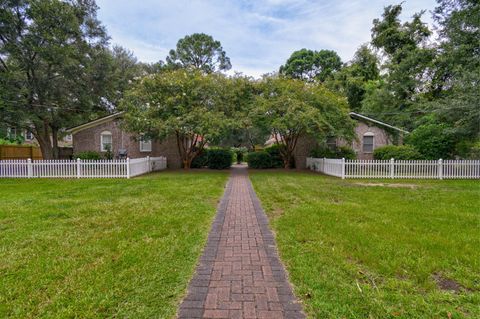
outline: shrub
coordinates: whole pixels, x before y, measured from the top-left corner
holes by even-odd
[[[356,159],[356,154],[354,150],[350,147],[346,146],[339,146],[341,147],[337,148],[336,153],[339,158],[343,158],[347,159],[352,160]]]
[[[270,155],[271,163],[271,168],[283,168],[284,166],[283,159],[280,152],[280,147],[284,147],[277,144],[275,144],[263,150],[266,152]]]
[[[233,155],[231,151],[227,149],[209,149],[207,153],[208,160],[207,163],[208,168],[213,169],[225,169],[230,167],[232,163],[232,161]]]
[[[341,146],[334,149],[332,149],[325,147],[316,148],[311,151],[310,154],[311,157],[320,158],[339,158],[352,159],[350,160],[356,159],[356,155],[355,151],[351,148],[347,146]]]
[[[426,124],[418,127],[405,138],[405,143],[412,145],[422,154],[425,159],[436,160],[441,158],[443,159],[447,159],[452,157],[455,151],[455,138],[449,127],[443,124]]]
[[[257,169],[262,169],[271,168],[272,166],[272,159],[270,155],[270,154],[265,151],[261,151],[259,152],[254,152],[248,153],[248,165],[250,168]]]
[[[245,161],[245,155],[247,151],[247,148],[245,147],[232,147],[231,150],[233,154],[233,162],[240,164],[244,161]]]
[[[102,159],[102,157],[100,153],[93,151],[82,151],[84,152],[80,152],[74,155],[75,160],[76,159],[78,158],[84,160],[98,160]]]
[[[423,159],[423,156],[413,146],[409,145],[398,146],[394,145],[387,145],[375,149],[373,155],[374,159],[379,160],[390,160],[392,157],[396,160],[416,160]]]
[[[198,155],[193,159],[191,164],[191,168],[202,168],[208,166],[208,151],[206,148],[203,152]]]

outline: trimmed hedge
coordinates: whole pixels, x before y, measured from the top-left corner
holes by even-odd
[[[272,168],[272,158],[268,152],[264,151],[260,151],[258,152],[252,152],[248,153],[248,165],[250,168],[257,169],[263,169]]]
[[[356,159],[356,155],[355,151],[351,148],[347,146],[341,146],[334,149],[326,148],[318,148],[314,149],[310,152],[310,156],[317,158],[343,158],[352,160]]]
[[[209,169],[225,169],[230,167],[232,163],[233,158],[233,154],[230,150],[226,149],[209,149],[208,152],[208,158],[207,165]]]
[[[191,168],[202,168],[208,166],[208,150],[204,149],[203,152],[198,155],[193,159],[191,164]]]
[[[233,158],[233,154],[230,150],[226,149],[219,149],[215,148],[213,149],[204,149],[202,153],[194,158],[191,164],[191,168],[200,168],[207,167],[211,169],[226,169],[230,167],[232,163]]]
[[[78,158],[82,160],[99,160],[103,158],[101,154],[95,151],[83,151],[85,152],[80,152],[74,155],[73,158],[76,159]]]
[[[269,147],[264,150],[266,152],[270,155],[271,159],[271,168],[283,168],[284,166],[283,160],[280,151],[280,147],[283,147],[276,144],[273,145]]]
[[[396,160],[419,160],[424,158],[420,152],[412,146],[408,145],[399,146],[393,145],[387,145],[375,149],[373,155],[374,159],[379,160],[390,160],[392,157]]]

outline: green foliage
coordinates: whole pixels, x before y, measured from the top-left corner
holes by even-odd
[[[270,155],[271,168],[283,168],[284,166],[283,157],[282,159],[281,149],[285,147],[283,145],[273,144],[274,145],[268,147],[263,150]],[[295,163],[291,163],[292,166]]]
[[[94,151],[85,151],[81,152],[74,154],[73,158],[77,159],[78,158],[82,160],[98,160],[102,159],[102,155],[98,152]]]
[[[423,155],[414,147],[410,145],[396,146],[398,145],[388,145],[380,147],[375,149],[373,155],[374,159],[379,160],[389,160],[393,158],[396,160],[419,160],[424,159]]]
[[[234,156],[234,160],[237,164],[241,164],[245,159],[246,156],[245,156],[248,151],[249,150],[245,147],[232,147],[231,150]]]
[[[342,65],[341,59],[335,51],[327,50],[314,51],[305,49],[293,52],[292,54],[285,64],[280,67],[280,73],[286,76],[293,78],[311,82],[316,81],[323,82],[333,75],[337,71],[341,69]]]
[[[260,151],[258,152],[252,152],[248,153],[248,166],[253,169],[265,169],[272,168],[272,159],[270,155],[270,154],[265,151]]]
[[[347,98],[350,108],[355,111],[360,111],[366,91],[366,87],[368,83],[379,79],[380,75],[378,58],[375,53],[370,50],[367,45],[362,45],[357,50],[353,59],[350,63],[334,74],[333,78],[327,81],[326,82],[326,86],[345,95]]]
[[[106,145],[105,147],[106,149],[104,154],[104,158],[108,160],[112,160],[114,155],[113,154],[111,147],[111,145]]]
[[[60,130],[83,121],[98,112],[105,112],[105,105],[111,106],[106,97],[109,85],[108,75],[109,69],[107,42],[107,36],[104,28],[97,19],[96,14],[97,7],[93,1],[71,0],[73,1],[2,1],[0,5],[0,78],[0,118],[5,122],[20,128],[33,127],[45,158],[53,158],[58,156],[58,148],[51,142],[51,136],[57,136]]]
[[[426,45],[431,33],[428,27],[421,19],[423,12],[414,15],[411,21],[402,23],[399,18],[402,12],[402,5],[392,5],[386,7],[381,19],[374,19],[372,33],[372,44],[374,48],[381,50],[385,59],[383,67],[385,72],[380,83],[375,90],[367,91],[366,96],[362,103],[362,113],[366,114],[395,125],[410,129],[415,128],[415,122],[411,119],[422,113],[415,104],[424,97],[419,92],[423,93],[428,90],[428,73],[435,55],[435,50]]]
[[[24,143],[24,138],[21,136],[17,136],[14,138],[0,138],[0,145],[23,145]]]
[[[232,163],[233,154],[232,153],[229,149],[219,149],[213,148],[215,149],[208,149],[207,155],[208,157],[207,165],[209,169],[226,169],[230,167]]]
[[[334,149],[324,146],[323,147],[319,147],[314,149],[310,152],[310,156],[316,158],[333,158],[338,159],[342,158],[349,159],[351,160],[356,159],[356,154],[354,150],[350,147],[346,146],[342,146],[334,148]]]
[[[293,155],[298,139],[304,135],[311,135],[320,138],[328,134],[351,139],[353,135],[353,123],[348,114],[348,107],[345,99],[337,95],[320,85],[309,84],[301,81],[283,77],[266,77],[259,83],[260,91],[256,101],[256,109],[253,115],[258,126],[267,128],[277,139],[277,143],[285,145],[280,150],[285,167],[293,162]]]
[[[175,50],[170,50],[169,55],[166,60],[169,67],[174,68],[193,68],[201,70],[208,73],[229,70],[231,67],[230,59],[228,58],[219,41],[214,40],[212,36],[202,33],[194,33],[194,34],[186,36],[178,41]]]
[[[186,69],[180,69],[156,74],[145,77],[130,90],[123,101],[122,109],[125,110],[124,119],[126,129],[153,139],[162,140],[173,135],[177,140],[178,149],[185,168],[189,168],[192,160],[197,154],[201,153],[205,144],[213,144],[221,138],[224,133],[235,124],[235,104],[231,103],[230,94],[231,94],[229,81],[223,75],[214,73],[206,74],[198,70]]]
[[[412,132],[406,136],[405,141],[406,143],[414,146],[426,159],[435,160],[452,158],[455,151],[455,147],[456,141],[454,135],[449,127],[443,124],[428,124],[420,126]]]
[[[476,141],[470,148],[468,154],[466,157],[468,159],[473,159],[480,160],[480,141]]]
[[[191,163],[191,168],[203,168],[208,166],[208,149],[205,149],[193,159]]]
[[[207,167],[211,169],[225,169],[230,167],[232,163],[233,157],[233,153],[230,149],[216,148],[204,148],[201,153],[194,158],[191,164],[191,168],[203,168]]]

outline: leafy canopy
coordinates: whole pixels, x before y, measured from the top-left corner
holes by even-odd
[[[127,129],[154,139],[164,140],[172,135],[176,137],[179,151],[184,163],[185,168],[189,168],[192,160],[201,152],[207,143],[211,144],[219,140],[225,130],[233,124],[233,115],[232,105],[226,100],[226,79],[223,75],[214,73],[206,74],[198,70],[188,69],[180,69],[147,76],[137,83],[127,94],[122,107],[126,111],[124,118]]]
[[[323,82],[342,67],[342,61],[335,51],[326,50],[314,51],[305,49],[301,49],[292,53],[290,57],[283,66],[280,67],[280,73],[291,78],[298,79],[310,82],[317,81]]]
[[[255,113],[257,125],[266,127],[273,134],[277,144],[284,144],[280,149],[286,168],[290,163],[299,137],[309,134],[321,139],[328,134],[351,139],[353,132],[353,125],[348,115],[348,107],[345,99],[333,93],[320,85],[316,85],[284,77],[267,77],[259,84],[261,91],[256,102],[257,108]]]
[[[196,68],[208,73],[230,70],[231,66],[230,59],[226,56],[226,52],[222,48],[220,41],[214,40],[212,36],[202,33],[197,33],[185,36],[177,42],[176,49],[172,49],[166,59],[168,66],[172,68]]]

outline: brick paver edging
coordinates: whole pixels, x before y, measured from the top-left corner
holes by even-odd
[[[245,168],[241,167],[234,167],[209,234],[207,244],[201,257],[194,276],[190,282],[187,295],[179,307],[178,318],[305,318],[300,304],[296,301],[283,266],[279,259],[273,234],[269,228],[268,220],[254,191]]]

